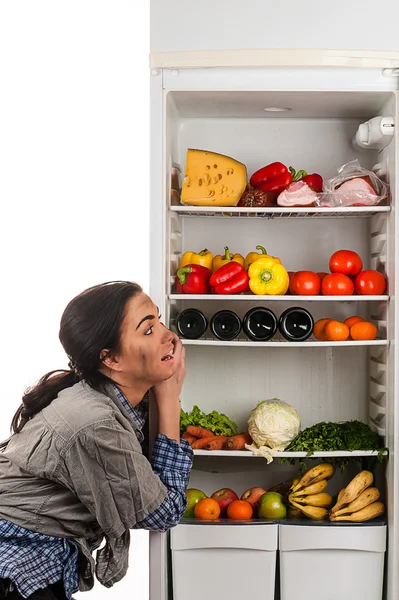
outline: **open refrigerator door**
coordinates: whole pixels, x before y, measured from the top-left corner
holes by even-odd
[[[301,426],[283,446],[255,444],[252,438],[238,449],[197,444],[189,488],[199,490],[208,498],[219,489],[233,490],[239,500],[246,490],[280,490],[287,505],[289,490],[303,463],[308,470],[318,463],[335,464],[335,474],[328,482],[328,493],[335,499],[361,469],[373,471],[373,483],[386,510],[379,518],[360,525],[352,521],[334,522],[329,519],[330,504],[321,522],[293,514],[259,516],[257,507],[245,520],[223,517],[213,522],[199,518],[185,519],[168,534],[151,533],[150,598],[165,600],[198,599],[207,588],[239,599],[257,580],[269,600],[303,598],[286,583],[301,575],[291,564],[300,564],[305,577],[301,590],[305,598],[322,588],[325,564],[337,571],[347,564],[349,574],[361,568],[374,582],[372,586],[365,577],[362,598],[396,600],[399,593],[397,570],[399,525],[395,443],[399,430],[395,374],[398,370],[396,350],[395,265],[397,226],[396,210],[397,132],[379,138],[367,148],[358,146],[365,134],[365,125],[377,117],[394,125],[397,118],[397,77],[378,68],[274,67],[157,68],[152,69],[151,240],[151,295],[165,317],[165,324],[178,333],[186,347],[187,374],[180,402],[186,416],[198,407],[203,414],[226,415],[236,426],[235,433],[248,433],[248,419],[260,401],[277,398],[291,406],[299,416]],[[301,434],[321,423],[335,425],[361,422],[379,435],[379,449],[357,447],[333,449],[326,443],[308,459],[309,447],[299,444]],[[377,202],[341,202],[328,203],[318,201],[327,191],[305,177],[316,174],[325,182],[334,180],[340,168],[356,160],[364,171],[352,173],[345,181],[361,180],[367,194],[376,177],[382,184]],[[260,256],[277,257],[288,278],[274,289],[249,284],[259,276],[255,259],[246,270],[245,259],[259,247]],[[182,261],[187,252],[199,256],[204,248],[212,254],[210,287],[188,288],[183,283],[188,274]],[[362,263],[360,269],[345,276],[344,287],[329,275],[332,257],[344,250],[357,254]],[[219,287],[214,274],[222,264],[214,263],[216,255],[230,265],[243,258],[243,288]],[[273,164],[282,165],[292,180],[281,190],[271,189],[268,177],[260,183],[253,176]],[[371,280],[357,274],[378,272],[388,285],[369,293]],[[352,584],[337,587],[331,598],[356,598]],[[306,184],[306,200],[286,193]],[[358,328],[345,325],[353,316],[358,318]],[[258,266],[269,273],[276,267],[270,263]],[[316,588],[305,588],[312,573]],[[309,546],[314,531],[319,542]],[[197,577],[187,574],[190,562]],[[244,165],[245,177],[234,177],[241,169]]]

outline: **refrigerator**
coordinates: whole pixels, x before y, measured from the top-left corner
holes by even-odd
[[[152,52],[150,69],[151,109],[150,295],[157,304],[167,326],[176,330],[176,318],[186,308],[199,308],[209,320],[219,309],[231,309],[241,318],[251,308],[263,305],[279,315],[291,305],[306,308],[316,321],[326,316],[341,321],[355,314],[373,322],[378,328],[377,339],[360,341],[320,341],[313,336],[302,342],[289,342],[279,337],[263,342],[249,340],[243,334],[231,341],[218,340],[208,331],[199,339],[185,340],[187,373],[181,397],[182,409],[189,411],[197,404],[206,414],[214,410],[228,415],[244,432],[249,414],[259,401],[278,397],[294,406],[300,415],[302,429],[322,421],[363,420],[382,436],[390,456],[377,469],[379,487],[383,490],[386,507],[384,535],[370,549],[378,563],[378,582],[373,599],[398,600],[399,510],[397,449],[399,428],[398,392],[396,376],[398,372],[396,295],[398,135],[396,127],[392,136],[364,148],[354,142],[360,126],[379,116],[396,126],[398,106],[399,52],[386,50],[251,48],[247,37],[244,45],[235,48],[172,50]],[[264,598],[290,600],[293,593],[289,583],[305,572],[308,579],[315,576],[320,599],[335,600],[334,581],[319,589],[327,577],[322,568],[333,570],[333,581],[343,559],[365,580],[362,598],[370,585],[365,576],[375,568],[366,555],[365,525],[345,523],[345,542],[324,543],[320,523],[307,522],[305,538],[314,540],[314,545],[305,548],[294,530],[265,529],[273,524],[228,525],[224,523],[191,525],[195,548],[176,532],[150,533],[150,596],[152,600],[180,600],[194,597],[191,586],[222,591],[221,580],[233,582],[227,591],[230,598],[241,598],[245,589],[254,594],[251,571],[275,574],[275,591],[264,592]],[[188,149],[200,149],[232,157],[245,165],[249,176],[264,165],[277,161],[321,174],[325,180],[336,176],[338,167],[355,159],[390,184],[389,202],[371,206],[323,208],[313,207],[224,208],[183,205],[179,200]],[[362,256],[364,269],[377,269],[388,278],[388,290],[380,296],[313,296],[193,295],[176,293],[175,277],[183,252],[209,249],[214,255],[222,253],[225,246],[245,256],[260,243],[289,270],[328,271],[328,259],[338,249],[350,249]],[[196,450],[189,485],[209,494],[225,486],[236,490],[238,495],[251,487],[268,488],[295,475],[299,465],[281,464],[277,455],[271,463],[247,451]],[[335,474],[334,494],[357,472],[351,465],[345,472]],[[289,457],[303,459],[306,453],[294,453]],[[359,586],[348,597],[358,598]],[[326,562],[317,562],[325,552]],[[319,453],[320,460],[331,455]]]

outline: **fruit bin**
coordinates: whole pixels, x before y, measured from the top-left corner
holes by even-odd
[[[275,590],[276,560],[278,540],[278,524],[271,522],[238,523],[208,524],[194,522],[189,524],[181,524],[171,530],[170,535],[172,563],[173,600],[202,600],[206,589],[214,597],[222,597],[231,600],[240,600],[248,595],[249,590],[261,592],[262,600],[275,600]],[[193,577],[193,573],[197,574],[198,578]]]
[[[281,600],[307,600],[311,598],[319,598],[325,600],[381,600],[383,593],[384,561],[386,545],[386,527],[383,520],[376,520],[371,523],[354,525],[320,522],[309,525],[279,523],[279,556]]]

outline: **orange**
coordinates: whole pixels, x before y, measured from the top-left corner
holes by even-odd
[[[227,517],[231,519],[238,520],[248,520],[252,518],[253,513],[253,509],[250,503],[244,500],[235,500],[229,504],[227,508]]]
[[[215,499],[209,498],[205,498],[200,500],[199,500],[194,509],[194,516],[199,519],[208,520],[215,520],[219,518],[220,514],[220,507],[218,503]]]
[[[329,320],[324,327],[323,332],[328,341],[344,341],[348,339],[349,335],[349,327],[344,323],[334,320]]]
[[[314,324],[313,333],[314,336],[317,340],[322,341],[326,341],[327,338],[325,336],[323,331],[325,324],[331,319],[325,318],[321,319],[320,319]]]
[[[364,321],[365,320],[361,317],[357,316],[353,316],[348,318],[343,322],[349,327],[349,329],[356,323]]]
[[[377,327],[372,323],[366,321],[362,321],[354,324],[350,329],[350,333],[353,340],[372,340],[376,338],[377,332]]]

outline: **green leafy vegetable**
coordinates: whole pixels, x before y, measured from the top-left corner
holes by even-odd
[[[346,451],[365,450],[378,451],[378,460],[383,461],[386,450],[383,438],[366,424],[356,420],[337,423],[333,422],[320,422],[303,430],[285,449],[286,452],[306,452],[309,457],[316,451]],[[343,468],[348,464],[350,457],[334,457],[333,462]],[[291,462],[290,460],[282,458],[281,462]],[[365,457],[353,457],[358,461]]]
[[[190,413],[186,412],[182,409],[180,415],[180,432],[182,433],[191,425],[203,427],[211,431],[216,435],[221,435],[230,436],[238,434],[237,425],[224,414],[213,411],[208,414],[204,413],[196,404]]]

